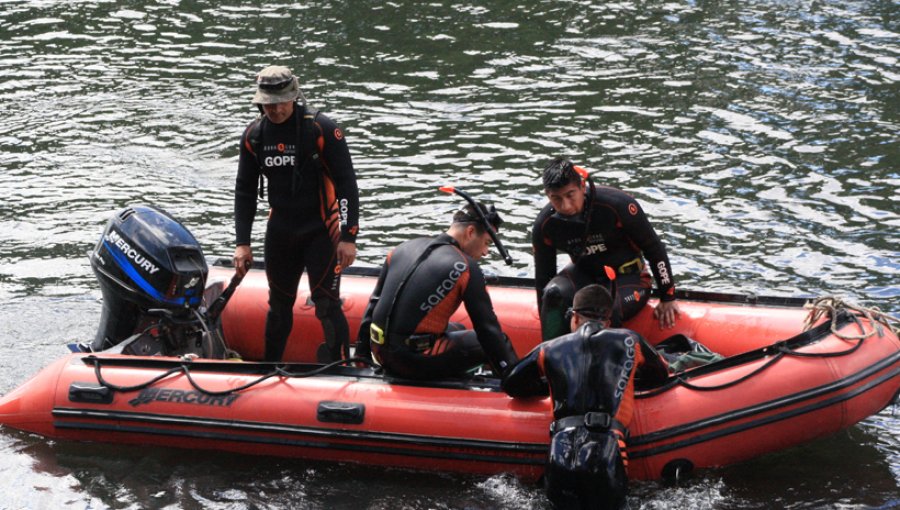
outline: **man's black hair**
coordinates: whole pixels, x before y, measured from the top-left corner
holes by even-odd
[[[575,295],[573,301],[572,311],[592,320],[609,320],[612,314],[613,303],[611,295],[606,288],[598,284],[590,284],[579,290]]]
[[[545,190],[554,190],[559,189],[573,183],[579,183],[582,177],[575,171],[573,162],[567,158],[562,156],[558,156],[547,163],[542,174],[543,186]]]
[[[476,211],[472,204],[468,204],[455,212],[452,223],[469,223],[474,224],[479,235],[484,234],[486,230],[480,215]],[[503,223],[503,221],[493,205],[488,206],[481,202],[476,202],[484,216],[493,227],[496,232]]]

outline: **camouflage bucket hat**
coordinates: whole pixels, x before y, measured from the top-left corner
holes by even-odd
[[[294,100],[300,95],[299,85],[299,81],[286,66],[268,66],[261,71],[257,76],[256,81],[258,87],[251,103],[259,105],[280,103]]]

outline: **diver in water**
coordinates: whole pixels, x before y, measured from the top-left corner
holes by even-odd
[[[591,284],[576,292],[570,314],[572,333],[539,345],[517,363],[502,382],[503,389],[512,397],[552,396],[554,421],[551,427],[551,444],[545,475],[547,495],[554,507],[560,509],[618,509],[626,507],[627,482],[625,445],[634,409],[634,393],[636,378],[640,377],[642,386],[654,386],[669,377],[665,363],[639,334],[625,329],[606,329],[610,323],[614,304],[609,292],[599,284]]]

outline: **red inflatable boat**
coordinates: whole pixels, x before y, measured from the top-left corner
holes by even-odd
[[[386,379],[366,368],[334,367],[323,370],[312,362],[323,336],[308,299],[307,282],[301,282],[294,327],[282,365],[255,362],[262,357],[267,291],[264,273],[254,268],[242,282],[221,317],[227,347],[241,353],[243,361],[198,360],[91,353],[66,355],[0,400],[0,424],[60,439],[229,450],[237,452],[486,474],[510,472],[529,480],[541,476],[549,442],[550,406],[547,399],[514,400],[498,390],[498,381],[486,378],[418,384]],[[652,480],[690,469],[726,465],[830,435],[882,410],[896,398],[900,387],[900,342],[895,331],[858,311],[843,309],[817,318],[809,331],[803,329],[809,313],[803,300],[679,292],[681,317],[674,330],[661,331],[652,317],[653,301],[627,325],[655,344],[679,332],[727,357],[721,361],[674,374],[664,385],[638,394],[629,444],[629,477]],[[540,342],[535,294],[528,281],[501,277],[489,288],[496,312],[520,355]],[[342,281],[343,307],[355,333],[375,282],[374,270],[347,271]],[[221,288],[231,275],[231,269],[214,265],[209,278]],[[461,310],[455,320],[468,322]]]

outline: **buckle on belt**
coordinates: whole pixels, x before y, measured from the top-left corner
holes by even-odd
[[[383,346],[385,343],[385,338],[384,331],[380,327],[373,323],[370,323],[370,342]]]
[[[573,428],[583,426],[592,431],[602,431],[609,430],[613,424],[613,418],[609,413],[601,412],[589,412],[583,415],[578,415],[570,416],[554,421],[550,427],[550,435],[568,428]]]
[[[584,425],[590,429],[595,428],[608,429],[612,423],[612,418],[609,413],[595,412],[589,412],[584,415]]]
[[[623,274],[629,274],[633,272],[642,272],[644,265],[641,257],[636,257],[636,258],[626,262],[621,265],[617,268],[618,273]]]

